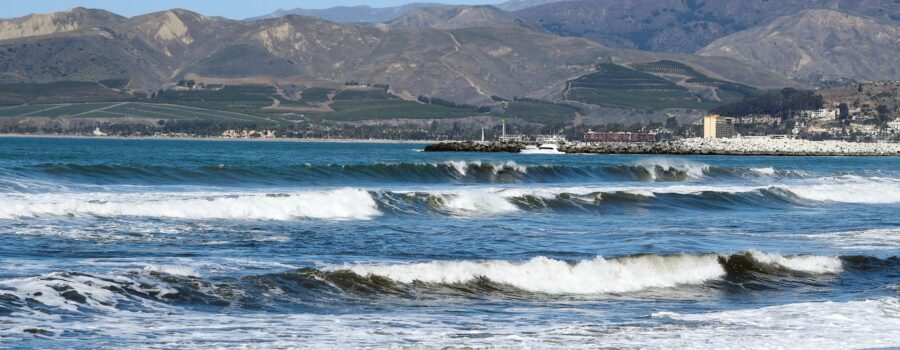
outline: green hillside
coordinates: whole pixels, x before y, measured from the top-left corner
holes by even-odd
[[[459,107],[451,107],[434,104],[425,104],[417,102],[396,99],[388,100],[356,101],[336,101],[330,105],[335,112],[319,115],[322,119],[346,121],[397,118],[422,119],[464,117],[478,114],[474,109]]]
[[[10,83],[0,84],[0,106],[7,105],[77,102],[90,101],[114,101],[133,100],[134,96],[114,90],[95,82],[69,81],[42,84],[34,83]]]
[[[697,85],[714,88],[718,97],[722,103],[727,103],[737,101],[749,96],[760,94],[761,92],[755,88],[747,85],[715,79],[698,72],[693,68],[682,63],[668,60],[655,61],[657,62],[639,63],[631,64],[631,68],[642,72],[673,76],[680,76],[684,77],[684,83]]]
[[[598,72],[590,74],[568,81],[564,95],[566,100],[575,101],[602,106],[650,109],[679,108],[703,108],[708,106],[687,89],[678,85],[673,82],[655,75],[614,64],[606,63],[598,66]]]
[[[569,105],[538,101],[524,100],[520,100],[508,103],[504,116],[512,118],[519,118],[529,122],[548,124],[552,124],[569,123],[573,121],[579,108]]]
[[[138,102],[92,102],[84,103],[44,104],[0,107],[0,118],[46,117],[53,118],[139,118],[173,120],[207,120],[241,122],[266,122],[271,123],[276,121],[264,115],[256,115],[232,111],[215,110],[183,105],[158,103]]]

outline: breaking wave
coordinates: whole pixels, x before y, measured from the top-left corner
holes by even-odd
[[[753,273],[771,276],[838,274],[846,269],[879,271],[895,269],[900,263],[897,258],[882,259],[855,256],[841,257],[802,255],[782,255],[750,251],[729,255],[703,254],[655,255],[648,254],[610,258],[598,257],[573,262],[538,256],[526,261],[492,260],[468,261],[435,261],[415,263],[375,264],[364,263],[330,266],[318,269],[303,268],[277,273],[211,280],[206,280],[191,267],[149,265],[142,269],[124,271],[120,274],[93,275],[85,273],[55,272],[33,277],[23,277],[0,280],[0,302],[18,306],[29,298],[49,307],[78,312],[78,307],[109,308],[135,300],[191,302],[201,300],[206,304],[216,300],[228,304],[226,299],[267,295],[276,290],[287,297],[312,298],[317,291],[326,294],[406,294],[441,286],[467,294],[485,292],[524,292],[548,294],[618,294],[658,288],[676,288],[683,285],[703,286],[717,288],[715,282],[731,277],[744,278]]]
[[[277,193],[243,192],[226,192],[68,193],[43,193],[35,194],[13,193],[0,194],[4,206],[0,207],[0,219],[12,219],[57,216],[70,217],[90,216],[99,217],[135,216],[206,220],[215,219],[280,220],[304,219],[355,220],[371,219],[387,213],[416,215],[437,213],[452,216],[468,217],[501,215],[524,211],[553,212],[595,212],[609,209],[638,207],[643,209],[684,210],[734,209],[748,206],[777,209],[793,206],[812,206],[830,203],[875,204],[900,203],[900,181],[880,178],[856,178],[852,179],[811,179],[817,181],[770,185],[719,185],[685,184],[662,186],[601,186],[524,188],[480,188],[415,191],[391,190],[370,190],[357,188]]]
[[[30,300],[35,301],[45,308],[49,308],[59,312],[80,312],[86,309],[113,310],[119,308],[130,308],[143,307],[154,308],[168,296],[175,296],[178,292],[164,283],[147,283],[130,276],[106,275],[94,275],[83,273],[55,272],[40,276],[15,278],[0,281],[0,312],[4,306],[10,309],[25,308]]]
[[[448,161],[437,163],[312,164],[301,164],[282,166],[271,166],[263,164],[245,165],[216,164],[178,167],[158,165],[46,163],[10,169],[2,178],[41,180],[105,185],[110,184],[163,185],[172,184],[241,185],[330,184],[346,183],[346,181],[379,183],[401,182],[410,183],[537,183],[593,181],[634,181],[659,182],[697,181],[709,178],[748,178],[771,177],[800,178],[810,175],[792,170],[714,167],[701,163],[672,158],[654,158],[625,164],[611,165],[553,165],[519,164],[515,162]]]
[[[762,284],[767,288],[796,289],[804,284],[817,285],[824,278],[834,278],[849,272],[861,280],[872,280],[871,274],[896,274],[900,268],[900,259],[857,256],[838,257],[803,255],[782,255],[752,251],[733,254],[636,255],[611,258],[598,257],[577,261],[566,261],[540,256],[523,261],[497,260],[462,261],[436,261],[412,263],[360,263],[302,268],[258,275],[205,277],[190,267],[149,265],[142,269],[131,269],[114,273],[96,274],[73,272],[53,272],[35,276],[0,279],[0,314],[19,311],[42,315],[113,311],[158,311],[174,305],[195,305],[216,307],[279,308],[297,304],[326,306],[348,300],[366,300],[374,298],[444,298],[448,296],[532,299],[541,299],[550,296],[597,297],[601,298],[625,296],[642,297],[640,293],[656,299],[661,293],[685,288],[690,291],[727,289],[739,293],[748,289],[749,285]]]
[[[821,182],[771,185],[678,185],[668,186],[598,187],[522,188],[477,189],[400,193],[382,193],[379,197],[393,197],[401,194],[407,204],[412,200],[418,200],[432,210],[459,216],[494,215],[522,211],[584,211],[591,212],[608,208],[640,206],[646,208],[690,210],[731,209],[746,206],[769,208],[782,208],[788,206],[808,206],[829,203],[873,204],[900,203],[900,182],[893,180],[876,180],[825,183]]]
[[[119,194],[110,193],[9,195],[2,197],[5,205],[0,208],[0,219],[10,219],[49,216],[89,216],[108,217],[127,216],[160,217],[187,219],[239,219],[262,220],[317,219],[369,219],[381,214],[374,199],[367,191],[356,189],[338,189],[327,191],[314,191],[284,194],[246,193],[225,194],[217,193],[153,193]]]
[[[575,294],[620,293],[655,287],[672,287],[682,284],[695,284],[720,277],[725,273],[714,256],[696,256],[686,255],[665,257],[649,255],[606,260],[602,257],[573,263],[542,257],[536,257],[525,262],[498,261],[452,262],[437,261],[424,263],[389,265],[357,265],[343,268],[361,276],[382,276],[401,283],[419,282],[441,284],[460,284],[483,278],[495,283],[503,284],[527,291],[554,294]]]
[[[640,255],[608,259],[599,256],[593,259],[570,262],[539,256],[524,262],[497,260],[475,261],[436,261],[420,263],[384,265],[368,265],[364,264],[335,267],[329,271],[349,271],[360,276],[376,276],[386,278],[398,283],[463,284],[482,279],[526,291],[553,294],[592,294],[633,292],[653,288],[670,288],[682,285],[696,285],[722,278],[729,274],[760,272],[772,274],[783,273],[835,274],[842,271],[843,264],[840,258],[835,257],[802,255],[786,256],[755,251],[749,251],[744,253],[722,256],[713,254],[699,255]]]

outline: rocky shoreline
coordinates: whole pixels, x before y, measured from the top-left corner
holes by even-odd
[[[777,156],[900,156],[900,143],[855,143],[840,141],[816,141],[784,139],[713,139],[692,138],[659,142],[571,142],[560,146],[558,150],[567,153],[608,154],[664,154],[687,155],[742,155]],[[520,142],[487,142],[464,141],[460,142],[443,142],[426,146],[425,152],[519,152],[530,143]]]

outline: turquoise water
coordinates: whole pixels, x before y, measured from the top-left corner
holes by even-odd
[[[539,155],[420,152],[424,145],[402,144],[172,141],[0,138],[0,347],[31,348],[178,347],[341,348],[414,346],[491,346],[524,348],[771,348],[775,347],[860,348],[900,346],[900,158],[703,157],[615,155]]]

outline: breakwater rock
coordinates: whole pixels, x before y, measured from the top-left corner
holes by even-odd
[[[858,143],[839,141],[815,141],[788,139],[747,138],[729,139],[712,139],[692,138],[668,141],[640,143],[636,142],[571,142],[559,146],[559,150],[566,153],[627,154],[673,154],[696,155],[758,155],[781,156],[900,156],[900,143]],[[427,146],[424,151],[503,152],[519,152],[529,143],[515,142],[484,142],[464,141],[462,142],[443,142]]]
[[[527,143],[515,142],[487,142],[465,141],[459,141],[457,142],[442,142],[434,144],[431,144],[425,147],[425,152],[508,152],[517,153],[524,149]]]

